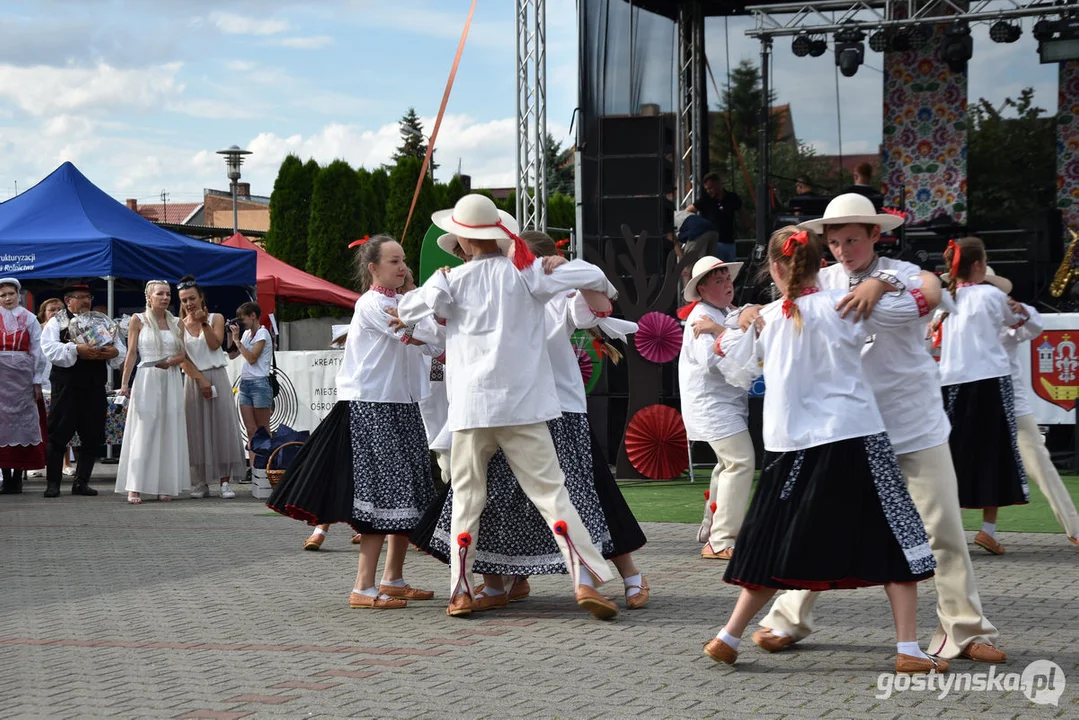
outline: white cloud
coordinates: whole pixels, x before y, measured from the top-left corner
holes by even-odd
[[[183,93],[184,86],[175,79],[182,66],[176,63],[131,70],[119,69],[102,63],[93,68],[23,67],[0,65],[0,100],[5,100],[27,113],[36,116],[45,116],[76,111],[93,112],[116,112],[124,110],[152,110]]]
[[[210,16],[218,29],[227,34],[258,35],[271,35],[283,32],[289,29],[289,24],[283,20],[268,18],[259,18],[247,17],[231,13],[215,12]]]
[[[320,49],[332,45],[335,40],[330,36],[322,35],[320,36],[296,37],[290,37],[282,38],[277,44],[286,47],[298,49]]]
[[[252,70],[256,67],[255,63],[249,61],[239,60],[231,60],[225,63],[225,64],[228,69],[239,72],[246,72]]]

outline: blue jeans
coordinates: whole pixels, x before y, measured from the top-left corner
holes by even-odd
[[[261,409],[269,409],[273,407],[273,396],[268,376],[252,378],[242,378],[239,385],[238,402],[239,406],[249,406]]]
[[[725,262],[732,262],[736,261],[736,247],[735,243],[727,243],[719,242],[716,246],[716,257]]]

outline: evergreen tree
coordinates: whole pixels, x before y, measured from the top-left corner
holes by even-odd
[[[405,250],[406,260],[414,275],[418,277],[419,261],[423,238],[431,223],[430,218],[432,213],[442,208],[438,204],[434,185],[429,175],[425,176],[406,237],[398,237],[404,228],[422,164],[422,159],[404,157],[390,169],[385,219],[385,231],[398,238]]]
[[[574,168],[572,148],[561,149],[561,144],[548,133],[546,137],[546,146],[545,150],[547,185],[548,197],[561,193],[572,198],[574,194]]]
[[[399,121],[402,143],[397,149],[391,159],[396,163],[403,158],[417,158],[422,161],[427,152],[427,145],[422,126],[414,108],[409,107],[407,114]],[[433,161],[433,156],[429,171],[432,175],[437,166]]]
[[[272,191],[270,207],[270,227],[265,240],[266,251],[275,257],[295,267],[304,268],[307,262],[308,225],[314,176],[297,156],[290,154],[282,162]],[[318,164],[311,160],[308,165],[314,164],[317,173]]]
[[[547,213],[548,234],[557,240],[568,236],[570,231],[575,227],[576,217],[576,208],[574,198],[562,193],[555,193],[548,196]]]
[[[387,226],[386,217],[386,210],[389,194],[389,175],[385,167],[381,166],[369,172],[368,182],[372,193],[373,205],[369,217],[369,222],[375,233],[386,233],[393,234],[391,228]]]
[[[735,144],[741,144],[754,150],[758,149],[758,119],[763,93],[759,68],[750,60],[744,58],[731,72],[729,93],[726,87],[721,88],[721,95],[717,104],[718,115],[714,118],[710,147],[710,158],[715,171],[730,171]],[[777,118],[773,117],[773,136]],[[775,103],[774,91],[770,102]]]
[[[364,235],[358,174],[344,160],[335,160],[320,171],[315,180],[311,204],[309,250],[306,271],[343,287],[354,288],[352,252],[347,246],[350,242]]]
[[[463,183],[459,175],[455,175],[446,186],[446,192],[443,207],[448,208],[453,207],[460,198],[467,194]]]

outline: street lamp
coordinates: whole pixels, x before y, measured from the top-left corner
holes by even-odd
[[[238,232],[238,217],[237,204],[238,182],[241,177],[241,166],[243,162],[243,156],[251,153],[250,151],[242,150],[237,145],[233,145],[226,149],[217,151],[217,154],[224,155],[225,157],[227,169],[227,176],[230,180],[233,203],[233,228],[234,234]]]
[[[430,136],[425,135],[414,127],[407,125],[401,125],[401,132],[427,140],[429,146],[430,144]],[[435,151],[433,147],[431,147],[430,160],[428,170],[433,183],[435,180],[433,172],[434,164],[434,155]]]

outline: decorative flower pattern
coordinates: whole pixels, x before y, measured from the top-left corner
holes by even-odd
[[[967,73],[953,73],[939,57],[945,25],[935,26],[923,50],[887,53],[885,57],[882,163],[884,170],[882,189],[886,204],[905,207],[912,223],[924,222],[942,214],[947,214],[964,223],[967,210],[966,184],[967,102]],[[1079,141],[1079,121],[1073,134]]]
[[[1068,61],[1059,63],[1059,91],[1058,104],[1059,112],[1057,124],[1058,140],[1057,167],[1057,207],[1061,210],[1064,226],[1071,227],[1079,223],[1079,103],[1074,102],[1079,96],[1079,61]]]

